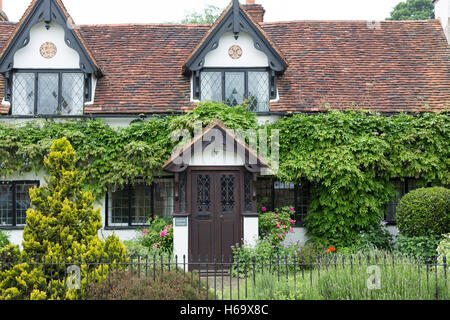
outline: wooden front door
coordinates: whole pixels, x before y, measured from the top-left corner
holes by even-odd
[[[241,209],[240,195],[241,189],[241,172],[239,169],[231,170],[198,170],[192,169],[190,174],[191,188],[191,208],[192,214],[191,219],[190,242],[190,256],[196,261],[208,261],[212,262],[215,257],[219,262],[223,258],[228,262],[232,254],[231,247],[240,242],[242,230],[240,213]]]

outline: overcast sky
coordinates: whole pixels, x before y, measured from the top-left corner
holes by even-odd
[[[63,0],[74,21],[78,24],[140,23],[155,23],[179,21],[189,12],[193,10],[201,11],[208,3],[224,9],[231,0]],[[389,16],[394,6],[403,1],[399,0],[256,0],[256,3],[262,4],[266,10],[265,21],[308,20],[383,20]],[[32,0],[3,0],[3,9],[11,21],[18,21]],[[242,4],[246,0],[241,0]]]

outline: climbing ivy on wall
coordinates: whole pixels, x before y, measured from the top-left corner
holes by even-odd
[[[313,182],[313,197],[307,218],[306,227],[312,237],[319,240],[323,239],[332,244],[350,245],[361,230],[366,230],[380,221],[385,211],[385,205],[395,194],[392,179],[417,178],[420,184],[448,185],[450,181],[450,123],[448,114],[426,114],[418,116],[401,115],[387,116],[363,112],[331,112],[312,116],[301,114],[282,119],[270,126],[280,130],[280,169],[279,176],[282,180],[295,181],[302,178]]]
[[[6,177],[13,173],[21,173],[40,170],[43,166],[43,158],[47,155],[54,140],[64,137],[68,139],[77,152],[79,158],[78,166],[86,175],[86,187],[98,196],[105,194],[109,186],[120,187],[139,178],[146,178],[148,182],[152,182],[154,176],[161,174],[161,167],[170,156],[173,149],[178,142],[171,140],[170,133],[177,129],[186,129],[193,131],[194,123],[198,122],[204,126],[219,117],[229,128],[241,128],[248,129],[257,126],[256,116],[246,111],[245,107],[240,106],[230,107],[223,104],[206,102],[201,104],[196,110],[181,116],[155,117],[145,121],[134,121],[129,127],[114,129],[101,120],[53,121],[40,120],[18,125],[9,125],[5,123],[0,123],[0,177]]]
[[[284,118],[267,126],[269,130],[280,129],[280,169],[277,177],[283,181],[310,180],[313,184],[313,198],[306,225],[311,236],[316,239],[323,239],[332,244],[347,244],[352,242],[359,231],[367,229],[374,224],[378,223],[384,213],[385,204],[395,195],[391,179],[410,177],[419,179],[422,184],[431,183],[445,185],[450,184],[450,123],[448,113],[432,113],[414,116],[403,114],[388,116],[364,112],[331,112],[313,115],[299,114]],[[86,186],[98,196],[104,194],[109,186],[119,187],[136,179],[144,177],[150,182],[161,173],[161,168],[178,142],[171,141],[170,134],[173,130],[185,128],[192,132],[196,121],[206,125],[218,117],[231,129],[250,129],[259,127],[256,116],[240,106],[232,107],[215,103],[201,103],[194,111],[180,116],[155,117],[145,121],[136,121],[126,128],[113,129],[101,120],[86,120],[57,122],[41,120],[18,125],[0,124],[0,178],[13,174],[40,170],[54,140],[66,137],[77,151],[79,169],[86,174]]]

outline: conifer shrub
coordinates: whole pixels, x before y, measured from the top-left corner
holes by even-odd
[[[28,210],[22,243],[23,249],[18,259],[20,263],[11,268],[0,273],[0,299],[74,299],[80,296],[76,289],[61,290],[65,285],[66,267],[81,262],[81,296],[85,291],[87,275],[91,281],[100,281],[106,278],[109,270],[107,266],[89,265],[85,261],[101,260],[115,263],[124,261],[125,248],[116,236],[109,236],[104,242],[99,238],[98,231],[102,228],[100,208],[94,208],[94,199],[92,192],[83,190],[83,184],[85,177],[75,166],[77,161],[76,153],[67,139],[63,138],[53,143],[49,156],[44,159],[45,167],[49,175],[42,187],[30,189],[30,197],[33,208]],[[47,263],[52,263],[52,268],[43,265]],[[58,260],[65,263],[55,264]]]

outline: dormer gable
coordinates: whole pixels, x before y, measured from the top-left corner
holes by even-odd
[[[278,50],[270,38],[253,18],[245,11],[243,6],[240,5],[239,0],[233,0],[230,4],[224,11],[187,59],[184,65],[184,71],[191,72],[197,71],[203,68],[205,63],[205,58],[208,53],[218,48],[221,37],[226,33],[231,32],[237,41],[241,33],[249,34],[253,40],[255,48],[267,55],[270,69],[277,72],[282,72],[287,68],[288,64],[280,50]]]
[[[64,6],[61,0],[33,0],[0,53],[0,71],[5,77],[5,96],[2,105],[8,107],[10,115],[19,116],[46,116],[61,115],[78,116],[83,114],[85,105],[93,103],[96,79],[102,76],[102,72],[80,33]]]
[[[276,85],[276,77],[286,69],[288,64],[282,54],[260,26],[245,10],[238,0],[233,0],[213,25],[187,59],[183,68],[185,73],[192,76],[192,101],[222,101],[230,105],[248,103],[249,110],[257,112],[269,112],[270,100],[276,100],[278,96]]]
[[[3,73],[11,71],[15,67],[14,62],[16,52],[29,45],[32,32],[40,24],[44,25],[46,30],[50,30],[54,26],[58,26],[57,29],[63,28],[64,34],[64,42],[66,46],[76,51],[79,56],[79,69],[83,72],[93,74],[97,77],[101,76],[101,71],[91,52],[89,50],[79,31],[64,6],[61,0],[33,0],[29,7],[20,21],[12,35],[0,54],[0,72]]]

